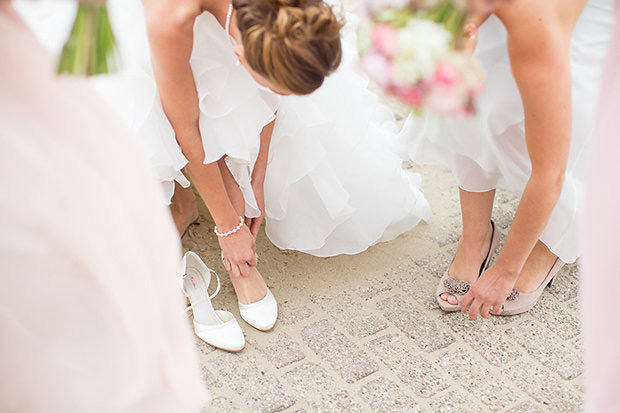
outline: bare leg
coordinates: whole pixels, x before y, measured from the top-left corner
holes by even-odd
[[[197,221],[198,217],[198,210],[196,204],[196,199],[191,187],[184,188],[175,181],[175,189],[170,208],[172,216],[180,236],[182,236],[189,226]]]
[[[459,192],[463,226],[463,233],[459,241],[454,259],[448,271],[449,275],[457,279],[466,281],[473,284],[478,278],[481,265],[488,253],[492,235],[490,222],[495,194],[495,190],[484,192],[469,192],[459,188]],[[452,294],[444,293],[440,297],[451,304],[455,305],[459,302]]]
[[[545,244],[540,241],[538,241],[526,261],[522,270],[519,275],[514,288],[521,292],[531,292],[537,289],[543,281],[556,261],[557,257],[547,248]]]
[[[254,303],[265,297],[267,293],[267,287],[262,277],[256,267],[252,267],[249,276],[236,277],[229,273],[230,278],[237,295],[238,300],[244,304]],[[244,216],[244,210],[245,202],[241,190],[228,169],[223,159],[217,162],[229,197],[235,209],[240,216]]]

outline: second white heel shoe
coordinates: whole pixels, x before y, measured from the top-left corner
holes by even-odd
[[[240,327],[232,313],[225,311],[215,311],[210,300],[220,291],[220,280],[216,273],[205,265],[198,255],[192,252],[187,252],[183,258],[183,265],[186,271],[182,277],[182,287],[191,304],[190,308],[193,312],[194,318],[193,322],[196,335],[205,342],[217,348],[232,352],[241,351],[245,345],[245,338]],[[212,272],[218,281],[216,290],[210,297],[207,290],[211,279]]]
[[[268,288],[265,298],[253,303],[247,304],[238,303],[241,316],[248,324],[257,329],[263,331],[270,331],[274,326],[276,322],[278,314],[278,306],[275,298]]]

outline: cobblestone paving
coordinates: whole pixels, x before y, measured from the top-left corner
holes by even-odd
[[[184,239],[184,248],[193,250],[222,276],[223,290],[214,300],[214,307],[234,312],[246,335],[247,346],[241,353],[233,354],[214,349],[197,339],[196,346],[206,384],[213,399],[204,412],[330,412],[334,411],[423,412],[580,412],[583,399],[583,370],[578,297],[578,266],[564,267],[554,285],[546,289],[539,304],[528,314],[472,322],[459,313],[443,313],[436,304],[434,294],[437,282],[452,258],[460,233],[460,220],[457,188],[450,173],[440,168],[410,166],[422,175],[425,193],[433,209],[433,217],[392,242],[374,246],[362,254],[324,259],[274,248],[261,230],[257,244],[260,261],[259,268],[280,304],[280,318],[273,331],[265,333],[253,329],[239,318],[234,291],[218,258],[219,251],[211,220],[202,204],[200,225],[191,227]],[[518,201],[512,193],[498,191],[494,216],[503,237],[507,234]],[[397,113],[404,113],[401,106],[387,99]]]
[[[218,250],[210,219],[202,208],[201,226],[193,227],[184,240],[185,247],[196,252],[222,276],[223,290],[214,300],[214,306],[235,313],[247,337],[247,347],[237,355],[214,349],[197,339],[197,350],[205,380],[214,401],[204,412],[328,412],[332,411],[439,412],[579,412],[582,406],[582,377],[583,371],[578,298],[578,269],[575,265],[563,269],[557,282],[545,291],[539,304],[528,314],[472,322],[459,313],[442,313],[434,299],[436,283],[452,257],[460,230],[456,187],[450,173],[436,167],[415,167],[423,175],[425,192],[434,210],[432,218],[390,243],[378,245],[359,255],[323,259],[275,248],[261,232],[258,243],[261,271],[280,303],[281,318],[272,332],[264,333],[254,330],[240,319],[233,290],[217,256]],[[514,209],[510,194],[499,193],[494,214],[511,214]],[[500,230],[506,235],[509,225]]]

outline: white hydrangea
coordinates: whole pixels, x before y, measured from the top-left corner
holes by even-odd
[[[410,60],[406,60],[402,61],[397,61],[393,68],[393,74],[392,83],[396,86],[407,86],[412,85],[424,78],[425,74],[425,68],[421,67],[416,61]]]
[[[387,9],[401,9],[407,7],[409,4],[409,0],[366,0],[365,4],[367,5],[368,9],[372,11],[372,12],[376,12]]]
[[[450,45],[451,37],[450,33],[441,25],[428,20],[418,19],[412,19],[407,24],[398,34],[398,49],[395,57],[394,78],[394,83],[401,85],[411,84],[431,75],[436,65],[438,60],[450,53],[451,49]]]
[[[432,56],[442,56],[446,54],[451,50],[450,46],[451,36],[449,32],[440,24],[428,20],[418,19],[411,19],[404,28],[399,31],[398,36],[398,57],[405,59],[410,58],[417,59],[417,55]]]

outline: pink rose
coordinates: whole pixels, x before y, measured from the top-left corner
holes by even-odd
[[[443,63],[437,66],[435,70],[433,78],[434,82],[442,85],[449,86],[461,83],[463,79],[459,70],[455,67],[451,65]]]
[[[361,63],[363,69],[375,82],[384,87],[388,86],[391,83],[393,70],[392,63],[383,55],[373,50],[373,51],[363,56]]]
[[[429,106],[433,111],[445,114],[457,114],[462,111],[465,103],[466,93],[463,77],[458,69],[451,65],[445,64],[440,64],[436,69],[430,85],[430,91],[427,102]]]
[[[404,86],[398,87],[393,89],[393,93],[398,96],[407,103],[416,108],[421,106],[423,102],[424,94],[424,88],[422,84],[417,85],[409,86]]]
[[[391,24],[377,24],[373,27],[371,37],[373,46],[378,51],[391,58],[396,54],[398,43],[397,37],[398,37],[396,29]]]

